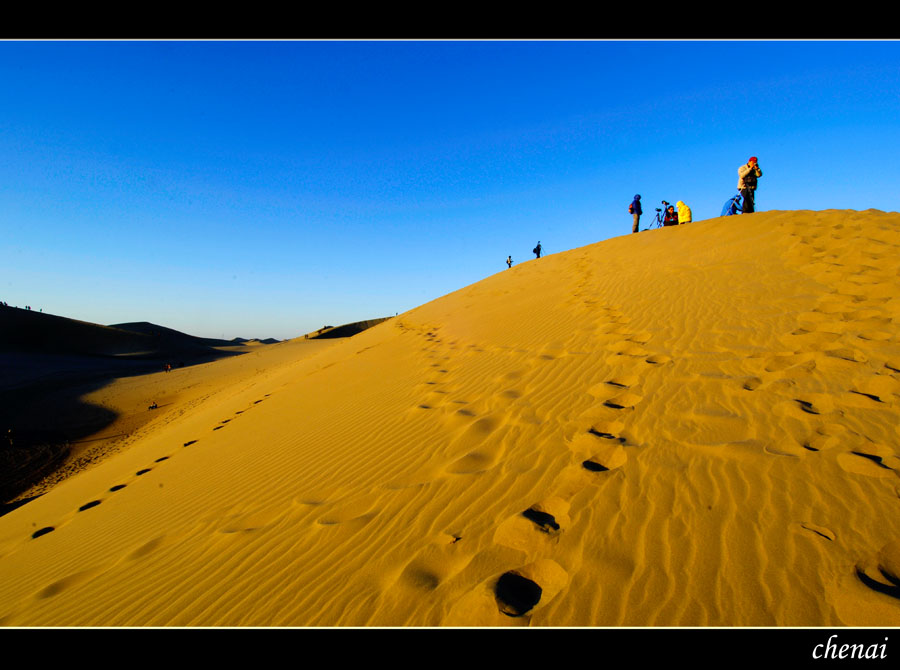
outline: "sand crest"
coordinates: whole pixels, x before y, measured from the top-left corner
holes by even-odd
[[[187,410],[145,430],[127,449],[0,519],[0,623],[9,626],[220,626],[774,626],[900,626],[900,363],[900,215],[872,211],[762,212],[628,235],[520,264],[308,355],[284,356],[234,385],[221,385],[213,362],[204,383],[221,390],[197,399]]]

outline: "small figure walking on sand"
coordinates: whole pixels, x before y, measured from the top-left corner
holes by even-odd
[[[542,247],[540,242],[539,240],[536,246],[533,250],[533,253],[537,256],[535,257],[539,259],[541,256]]]
[[[513,263],[513,259],[512,261],[511,256],[510,254],[506,260],[506,263],[509,269],[511,267]]]

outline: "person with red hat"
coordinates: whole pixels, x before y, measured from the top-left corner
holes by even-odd
[[[762,172],[759,167],[757,157],[751,157],[746,164],[739,167],[738,170],[739,179],[737,188],[741,194],[743,202],[742,207],[742,214],[751,213],[755,211],[754,200],[754,196],[757,185],[757,179],[762,176]]]

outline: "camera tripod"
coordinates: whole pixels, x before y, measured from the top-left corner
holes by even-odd
[[[648,228],[644,230],[649,230],[655,228],[663,227],[665,217],[664,210],[668,208],[669,204],[666,200],[661,201],[665,208],[655,208],[656,213],[655,218]]]

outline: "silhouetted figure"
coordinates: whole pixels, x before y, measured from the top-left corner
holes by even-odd
[[[533,253],[537,256],[535,257],[539,259],[541,257],[542,247],[540,241],[539,241],[536,246],[533,250]]]
[[[509,269],[512,265],[513,264],[513,260],[511,259],[511,255],[506,259],[506,263]]]

